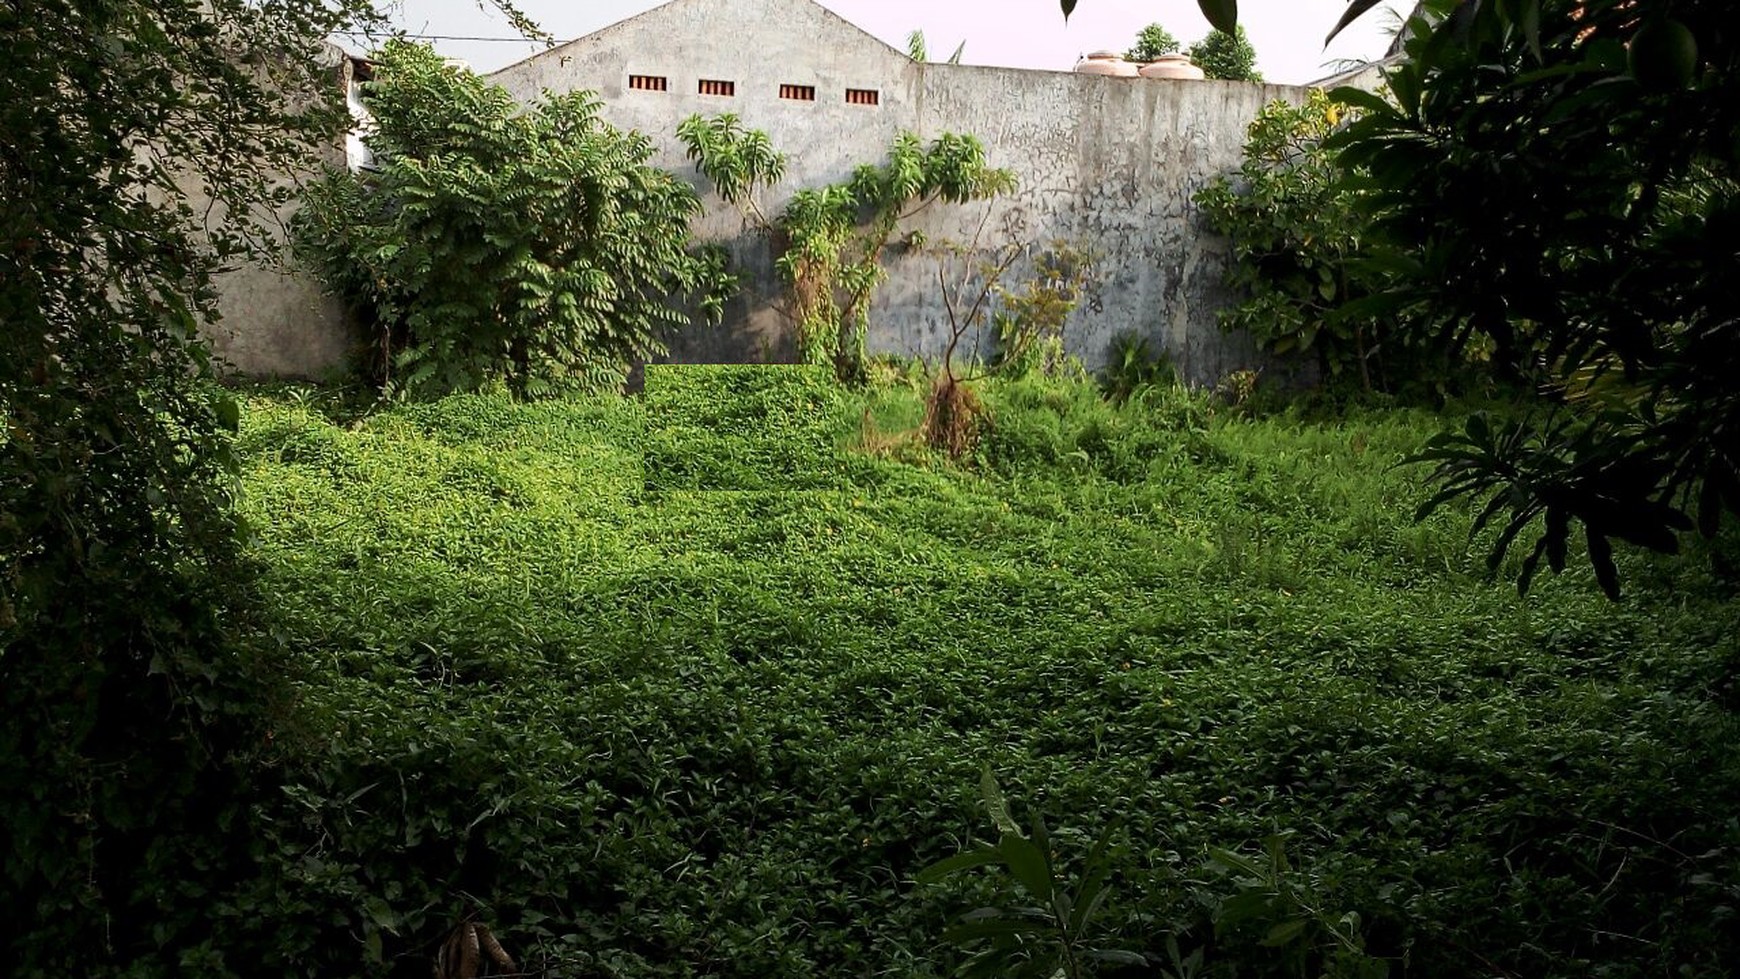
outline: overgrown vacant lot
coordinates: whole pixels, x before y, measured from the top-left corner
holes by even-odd
[[[528,404],[471,396],[334,423],[292,397],[255,398],[243,419],[244,501],[299,697],[281,740],[286,801],[264,846],[291,869],[282,916],[306,916],[310,943],[349,941],[404,968],[466,907],[523,956],[573,975],[839,976],[940,974],[961,954],[938,939],[948,917],[997,898],[991,876],[920,888],[913,874],[991,832],[976,786],[987,763],[1024,814],[1124,844],[1110,946],[1160,953],[1170,933],[1214,967],[1261,975],[1325,934],[1315,922],[1286,949],[1259,944],[1292,907],[1277,897],[1271,919],[1215,935],[1209,916],[1238,883],[1204,870],[1210,845],[1251,852],[1279,833],[1294,864],[1286,889],[1329,920],[1358,911],[1371,954],[1392,957],[1392,975],[1718,975],[1737,967],[1736,672],[1740,613],[1708,556],[1623,562],[1629,599],[1610,605],[1578,563],[1524,599],[1465,550],[1465,514],[1412,523],[1419,473],[1390,467],[1444,421],[1403,411],[1324,424],[1215,417],[1202,401],[1163,391],[1114,410],[1085,388],[1010,384],[987,392],[999,423],[974,461],[946,465],[884,434],[917,424],[919,395],[907,387],[850,395],[803,368],[650,369],[644,398]],[[1066,864],[1087,848],[1067,832],[1056,843]]]

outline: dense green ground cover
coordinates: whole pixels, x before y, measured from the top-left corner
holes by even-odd
[[[1332,424],[1214,416],[1206,402],[1163,390],[1114,410],[1088,389],[1016,383],[987,391],[998,424],[975,460],[953,467],[881,435],[917,424],[919,395],[905,386],[851,395],[804,368],[651,368],[644,398],[526,404],[473,395],[336,422],[295,396],[254,397],[243,417],[244,503],[298,698],[276,741],[285,802],[263,802],[261,855],[291,878],[241,902],[333,965],[381,954],[407,974],[455,915],[473,908],[522,956],[560,961],[563,975],[792,977],[933,974],[958,955],[936,940],[947,917],[991,897],[988,878],[917,888],[912,874],[989,831],[975,783],[987,763],[1020,805],[1089,834],[1119,826],[1121,945],[1157,953],[1170,933],[1218,967],[1258,975],[1284,962],[1254,931],[1215,936],[1208,918],[1231,884],[1203,870],[1209,845],[1246,849],[1285,833],[1297,891],[1326,913],[1360,912],[1371,950],[1413,975],[1718,975],[1739,967],[1735,740],[1740,613],[1706,556],[1625,564],[1633,599],[1607,604],[1579,562],[1523,600],[1464,551],[1465,516],[1412,523],[1418,473],[1390,468],[1443,422],[1422,412],[1363,413]]]

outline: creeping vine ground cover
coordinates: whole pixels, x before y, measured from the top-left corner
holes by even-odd
[[[1708,557],[1629,559],[1635,597],[1609,604],[1581,564],[1522,599],[1464,548],[1467,513],[1411,521],[1419,474],[1391,466],[1443,423],[1425,412],[1358,413],[1338,422],[1241,418],[1187,393],[1155,388],[1113,408],[1088,387],[1033,380],[986,387],[996,427],[960,466],[870,436],[917,426],[922,384],[843,393],[822,368],[652,368],[643,398],[520,403],[474,394],[337,421],[291,394],[252,396],[242,417],[243,502],[299,698],[274,740],[284,797],[260,802],[262,882],[236,932],[300,950],[308,970],[426,974],[433,944],[463,914],[485,921],[520,960],[568,977],[944,975],[962,955],[937,939],[954,914],[996,900],[989,877],[915,885],[917,871],[995,832],[976,802],[983,765],[1021,807],[1043,812],[1065,863],[1104,830],[1119,844],[1111,943],[1164,959],[1169,938],[1216,975],[1292,974],[1288,951],[1209,922],[1228,885],[1205,869],[1210,846],[1249,853],[1279,834],[1310,901],[1359,915],[1366,949],[1400,975],[1719,975],[1737,966],[1736,675],[1740,613]]]

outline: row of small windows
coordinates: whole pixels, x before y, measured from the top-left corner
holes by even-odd
[[[698,95],[731,97],[736,95],[734,81],[710,79],[699,79],[697,86]],[[669,90],[669,80],[666,76],[629,75],[628,88],[635,90],[665,92]],[[778,96],[782,99],[801,101],[816,101],[816,87],[808,85],[780,84]],[[879,105],[880,95],[879,90],[847,88],[845,94],[845,102],[855,105]]]

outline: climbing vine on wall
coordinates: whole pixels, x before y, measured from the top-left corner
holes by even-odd
[[[776,219],[768,220],[755,194],[777,182],[784,174],[784,157],[773,150],[764,132],[744,129],[734,115],[690,116],[677,130],[699,172],[713,182],[721,198],[741,206],[746,217],[770,235],[778,252],[775,265],[788,290],[785,307],[796,327],[800,356],[807,363],[832,365],[840,379],[850,381],[862,376],[871,303],[875,289],[887,277],[882,258],[903,222],[939,202],[957,204],[1011,193],[1017,184],[1013,171],[988,166],[982,142],[970,135],[945,132],[927,144],[910,131],[896,137],[885,163],[860,165],[848,181],[796,192]]]

